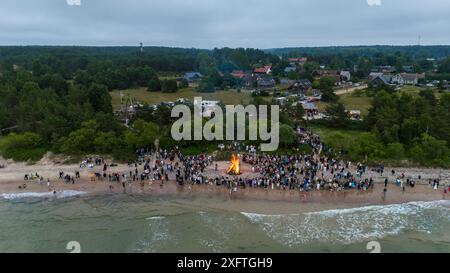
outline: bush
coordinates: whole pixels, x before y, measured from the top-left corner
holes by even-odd
[[[178,85],[176,80],[164,80],[163,82],[162,80],[161,88],[162,92],[171,93],[173,93],[177,91],[178,89]]]
[[[427,134],[423,134],[420,140],[416,142],[410,151],[411,156],[413,160],[417,163],[428,166],[433,165],[448,166],[450,162],[450,152],[447,146],[446,141],[439,140]]]
[[[386,157],[385,148],[382,142],[378,139],[376,135],[372,133],[362,133],[352,144],[349,149],[349,155],[353,160],[363,159],[369,163],[374,163]]]
[[[161,91],[161,84],[160,80],[156,77],[155,78],[150,80],[148,84],[148,91]]]
[[[205,93],[210,93],[215,92],[215,89],[214,84],[208,81],[201,81],[197,89],[198,92]]]
[[[400,143],[389,143],[386,147],[386,156],[388,159],[399,160],[403,159],[405,156],[405,151],[404,146]]]
[[[298,142],[298,136],[297,134],[292,127],[286,124],[281,124],[279,130],[279,137],[280,145],[282,145],[284,147],[289,147]]]
[[[43,140],[41,136],[35,133],[26,132],[22,134],[15,134],[13,133],[4,138],[0,147],[0,152],[3,157],[17,161],[29,161],[27,160],[37,161],[41,159],[47,150],[44,144]]]

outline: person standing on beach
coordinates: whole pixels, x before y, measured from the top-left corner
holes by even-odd
[[[387,187],[388,183],[388,179],[386,178],[384,182],[385,189]]]

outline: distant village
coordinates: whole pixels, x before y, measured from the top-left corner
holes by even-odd
[[[304,118],[308,120],[326,118],[326,115],[320,111],[316,103],[322,100],[322,90],[315,88],[312,81],[306,78],[300,79],[291,79],[287,76],[294,73],[300,75],[304,72],[304,66],[308,59],[306,56],[299,58],[288,58],[289,65],[284,68],[283,73],[284,77],[273,76],[271,64],[258,66],[251,70],[246,71],[242,70],[234,70],[229,74],[234,78],[240,81],[239,92],[251,92],[252,95],[257,96],[260,94],[271,95],[273,98],[273,102],[283,107],[295,107],[301,103],[305,113]],[[334,79],[334,90],[336,94],[341,94],[370,87],[390,86],[398,90],[405,86],[415,86],[427,88],[435,88],[442,82],[435,80],[429,81],[425,81],[425,73],[414,73],[414,66],[403,66],[401,71],[397,71],[396,67],[392,66],[382,66],[374,67],[366,79],[358,80],[352,80],[352,73],[357,71],[357,66],[352,69],[330,70],[326,69],[325,65],[321,65],[319,69],[312,71],[312,77],[314,81],[319,80],[325,77]],[[186,73],[180,80],[186,80],[190,87],[197,87],[204,77],[199,71],[191,71]],[[220,100],[203,100],[201,106],[205,117],[210,117],[214,107],[220,104]],[[191,105],[194,103],[188,99],[182,98],[177,99],[179,100],[163,102],[159,104],[149,106],[156,110],[160,104],[171,107],[177,104],[184,104]],[[357,120],[362,120],[361,110],[357,109],[346,109],[350,119]],[[450,82],[444,80],[441,86],[446,92],[450,92]],[[143,107],[142,103],[129,106],[126,111],[133,113],[137,107]],[[430,62],[434,62],[434,59],[429,59]],[[223,72],[219,76],[224,77]]]

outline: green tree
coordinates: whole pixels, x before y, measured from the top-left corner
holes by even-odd
[[[112,99],[108,91],[108,88],[104,85],[97,84],[93,84],[89,87],[88,92],[88,97],[91,104],[95,111],[98,112],[111,113],[112,111]]]
[[[163,80],[162,83],[161,88],[162,92],[169,93],[173,93],[177,91],[178,89],[177,81],[175,80]]]
[[[386,147],[386,157],[390,159],[399,160],[403,159],[405,156],[405,149],[403,144],[399,143],[389,143]]]
[[[125,133],[125,141],[128,146],[134,150],[135,149],[147,147],[154,145],[156,139],[160,138],[160,130],[158,126],[154,123],[150,122],[146,122],[142,120],[136,120],[132,125],[132,130]]]
[[[412,157],[414,161],[424,165],[434,165],[432,164],[446,165],[450,163],[449,160],[450,155],[448,147],[446,141],[439,140],[425,133],[421,136],[420,140],[416,142],[416,143],[413,147],[410,152]]]
[[[328,106],[327,107],[325,111],[328,118],[329,123],[328,121],[329,126],[339,128],[345,128],[348,126],[349,122],[350,121],[346,111],[345,106],[341,103],[336,103]]]
[[[156,77],[151,79],[150,79],[148,83],[148,91],[161,91],[162,86],[161,85],[161,81]]]
[[[78,154],[89,153],[95,151],[94,141],[96,137],[97,123],[93,120],[83,123],[82,128],[81,128],[70,133],[68,137],[64,137],[60,140],[60,144],[59,149],[62,153],[69,154]]]
[[[285,147],[288,147],[297,143],[298,138],[296,133],[294,129],[290,126],[286,124],[281,124],[280,127],[279,132],[280,140],[280,144]]]

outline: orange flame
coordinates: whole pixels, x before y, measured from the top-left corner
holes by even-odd
[[[227,174],[234,174],[239,175],[240,173],[240,160],[238,156],[234,154],[232,155],[231,164],[232,164],[229,168],[227,172]]]

